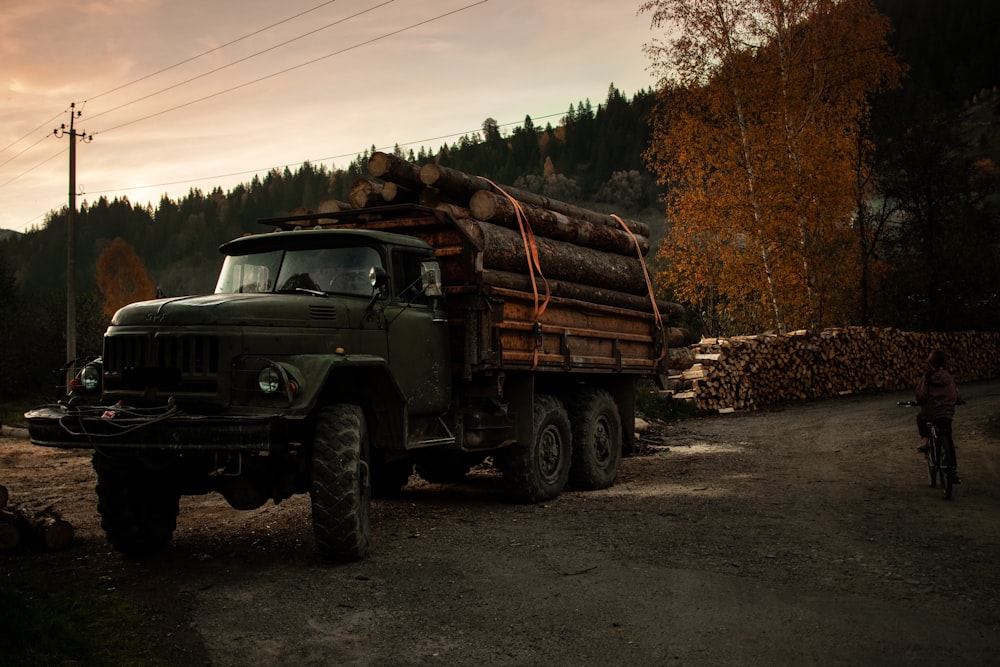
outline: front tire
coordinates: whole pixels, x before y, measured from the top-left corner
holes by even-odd
[[[139,556],[147,555],[164,549],[170,541],[175,530],[179,507],[180,493],[170,480],[149,470],[136,460],[115,458],[95,452],[92,462],[97,478],[98,511],[101,516],[101,527],[105,532],[107,541],[118,551],[126,555]]]
[[[617,404],[609,392],[593,387],[587,387],[580,390],[573,399],[569,413],[572,425],[572,438],[573,448],[569,482],[573,488],[583,490],[595,490],[612,486],[618,471],[622,449],[622,427]]]
[[[312,445],[312,460],[310,484],[313,529],[318,552],[325,558],[343,562],[361,559],[367,554],[370,541],[370,509],[372,488],[369,461],[369,445],[365,416],[360,406],[349,404],[335,404],[319,408],[316,416]]]
[[[930,482],[930,487],[932,488],[936,487],[938,468],[936,458],[937,458],[936,447],[936,443],[932,442],[928,442],[928,446],[925,455]]]
[[[556,497],[564,489],[569,476],[572,453],[572,433],[566,410],[557,398],[547,395],[537,395],[533,408],[533,427],[534,436],[532,442],[509,447],[503,451],[501,460],[504,482],[509,496],[516,502],[535,503]]]
[[[939,450],[938,455],[940,463],[939,472],[944,500],[950,500],[952,496],[953,490],[954,466],[948,452],[948,447],[946,443],[940,443],[938,446]]]

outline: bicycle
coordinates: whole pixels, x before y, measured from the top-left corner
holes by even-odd
[[[940,477],[943,496],[946,500],[951,499],[953,491],[954,475],[954,466],[951,461],[945,437],[940,437],[934,424],[931,420],[924,421],[928,435],[927,445],[922,448],[925,455],[931,487],[935,488]],[[897,406],[910,407],[917,406],[917,402],[911,401],[897,402]]]

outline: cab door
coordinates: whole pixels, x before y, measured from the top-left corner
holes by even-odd
[[[407,399],[409,414],[413,416],[440,414],[448,409],[451,398],[451,380],[448,324],[445,316],[443,294],[440,288],[440,270],[436,259],[424,252],[397,249],[392,253],[391,270],[393,297],[385,312],[385,320],[388,339],[389,363],[396,380]]]

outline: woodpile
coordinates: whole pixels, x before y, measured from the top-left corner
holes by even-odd
[[[551,295],[648,312],[652,311],[642,258],[650,250],[649,226],[638,221],[624,220],[505,185],[499,186],[484,178],[432,163],[419,166],[387,153],[375,152],[368,161],[369,178],[359,179],[351,189],[350,206],[357,210],[390,203],[413,202],[451,214],[466,237],[482,251],[483,280],[498,287],[526,291],[533,289],[531,277],[534,273],[538,290],[544,293],[546,284]],[[684,310],[676,304],[658,300],[657,305],[665,321],[679,326]],[[529,252],[537,256],[537,266],[529,269]]]
[[[7,550],[30,543],[47,550],[60,550],[69,546],[73,540],[74,530],[73,525],[62,519],[56,511],[51,508],[35,511],[18,505],[9,505],[9,493],[6,487],[0,484],[0,550]]]
[[[959,383],[1000,377],[1000,332],[914,333],[885,328],[850,327],[815,331],[804,330],[781,335],[771,334],[705,339],[687,348],[689,354],[671,356],[671,392],[674,399],[686,400],[702,410],[724,412],[751,410],[793,400],[824,398],[856,393],[897,391],[914,388],[924,369],[927,356],[935,349],[943,349],[948,356],[951,370]]]

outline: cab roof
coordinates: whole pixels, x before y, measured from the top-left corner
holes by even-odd
[[[241,255],[272,250],[277,250],[378,245],[402,247],[433,251],[432,247],[423,240],[409,236],[383,231],[356,229],[318,229],[313,228],[288,231],[276,231],[245,236],[234,239],[223,244],[219,248],[220,252],[227,255]]]

